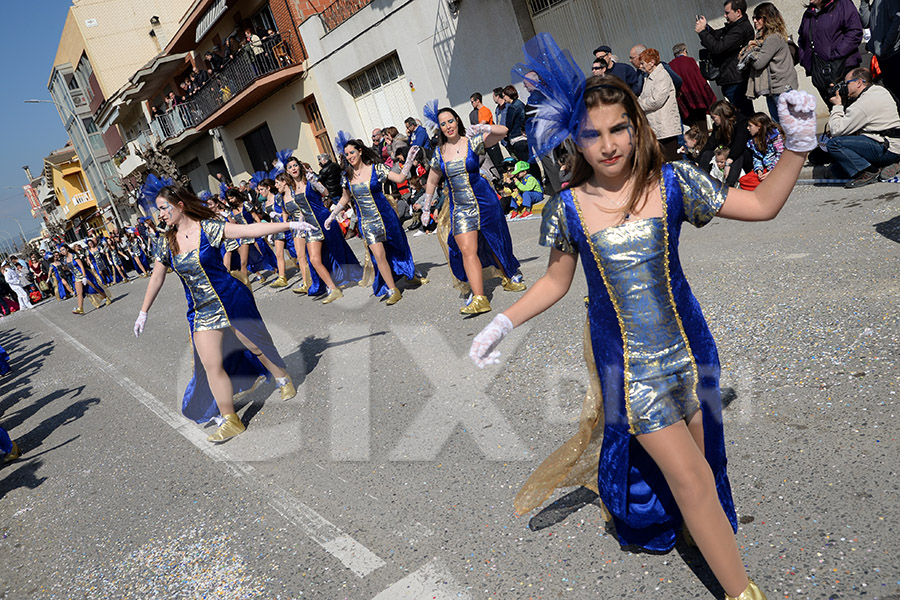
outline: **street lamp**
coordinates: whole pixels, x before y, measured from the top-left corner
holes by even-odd
[[[23,102],[32,104],[43,103],[54,104],[60,110],[65,110],[76,122],[80,132],[82,134],[87,150],[92,162],[99,171],[99,165],[93,153],[90,141],[90,138],[82,121],[72,110],[67,107],[52,100],[40,99],[28,99]],[[110,203],[118,227],[124,227],[123,223],[117,210],[112,194],[110,192]],[[101,179],[103,175],[101,171],[100,175]]]
[[[14,238],[10,234],[4,230],[0,230],[0,233],[4,234],[8,237],[10,241],[4,238],[0,238],[6,245],[8,251],[10,247],[12,250],[8,254],[15,254],[17,248],[14,242]],[[12,241],[12,244],[9,242]]]

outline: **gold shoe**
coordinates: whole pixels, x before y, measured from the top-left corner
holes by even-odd
[[[343,297],[343,294],[341,290],[336,288],[331,290],[327,297],[322,301],[322,304],[328,304],[334,301]]]
[[[12,447],[10,452],[4,456],[3,460],[3,464],[11,462],[17,459],[20,455],[20,451],[18,446],[16,442],[12,440]]]
[[[81,308],[76,308],[72,310],[72,314],[83,315],[85,314],[83,309]]]
[[[733,597],[726,594],[726,600],[767,600],[766,596],[752,580],[748,578],[748,586],[739,596]]]
[[[286,278],[280,275],[277,279],[270,284],[270,287],[275,288],[280,288],[287,287],[288,283]]]
[[[284,385],[280,386],[281,400],[288,400],[296,396],[297,392],[292,380],[289,375],[286,377],[287,381]]]
[[[105,301],[104,305],[107,306],[111,305],[112,303],[111,299],[108,296]]]
[[[225,421],[214,433],[207,437],[207,440],[214,443],[220,443],[232,438],[241,433],[246,429],[240,419],[234,412],[225,416]]]
[[[490,303],[487,297],[483,295],[475,295],[469,304],[460,309],[460,314],[480,314],[492,311]]]
[[[518,292],[524,291],[527,287],[526,283],[514,281],[504,276],[501,280],[501,285],[505,291]]]
[[[310,287],[310,285],[304,282],[299,286],[293,288],[292,290],[294,293],[301,294],[307,294]]]
[[[416,276],[408,280],[411,285],[424,285],[430,282],[427,277],[420,276]]]
[[[402,297],[402,295],[398,288],[392,288],[387,298],[386,305],[392,305],[397,303]]]

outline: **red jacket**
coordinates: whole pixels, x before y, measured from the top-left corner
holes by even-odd
[[[717,100],[709,84],[702,76],[697,62],[692,57],[681,55],[668,62],[670,67],[684,81],[677,97],[677,101],[682,119],[688,118],[689,111],[699,109],[707,110]]]

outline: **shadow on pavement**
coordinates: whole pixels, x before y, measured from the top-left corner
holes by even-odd
[[[875,225],[876,232],[890,240],[896,243],[900,243],[900,215],[887,221],[882,222]]]

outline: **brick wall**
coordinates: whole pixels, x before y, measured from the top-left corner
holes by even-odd
[[[306,59],[306,52],[297,27],[305,20],[323,9],[334,0],[270,0],[269,6],[279,30],[288,41],[292,55],[297,62]]]

